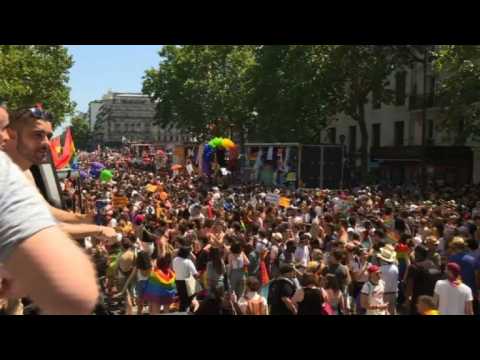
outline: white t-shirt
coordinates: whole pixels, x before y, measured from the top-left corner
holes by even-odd
[[[173,261],[173,272],[174,270],[176,276],[176,280],[185,280],[193,276],[197,275],[197,271],[194,264],[193,263],[190,259],[185,259],[180,257],[176,257]]]
[[[384,304],[383,298],[385,286],[384,280],[380,280],[376,286],[369,281],[364,284],[361,290],[361,294],[365,294],[368,298],[368,302],[370,306],[378,306]],[[374,310],[367,310],[366,315],[386,315],[386,310],[372,309]]]
[[[471,289],[466,285],[462,283],[458,287],[454,287],[448,280],[438,280],[435,286],[434,293],[438,295],[439,301],[439,311],[441,315],[465,315],[465,306],[466,302],[473,301],[473,297]]]
[[[297,246],[297,247],[294,254],[295,260],[299,262],[304,266],[307,267],[309,260],[310,255],[309,252],[308,246]]]
[[[365,265],[365,263],[362,263],[358,260],[354,259],[351,265],[352,272],[356,273],[360,271]],[[362,283],[364,283],[368,281],[368,272],[365,270],[364,272],[356,276],[356,281]],[[368,269],[368,264],[367,267]]]
[[[114,228],[116,228],[118,224],[117,220],[114,218],[112,218],[109,223],[108,226]]]
[[[385,290],[384,288],[385,293],[397,293],[398,289],[398,285],[399,271],[397,265],[393,264],[390,264],[386,265],[382,265],[381,268],[381,278],[385,283]]]

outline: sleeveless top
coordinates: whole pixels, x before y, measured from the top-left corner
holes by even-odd
[[[303,301],[298,304],[298,315],[322,315],[322,306],[324,302],[321,290],[317,288],[303,288],[304,293],[304,297]]]

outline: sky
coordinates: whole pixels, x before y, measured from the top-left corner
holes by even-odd
[[[71,89],[71,99],[77,103],[76,111],[87,112],[89,102],[99,99],[110,90],[114,92],[140,92],[142,87],[142,80],[145,70],[158,66],[160,59],[158,53],[162,45],[66,45],[75,62],[70,71],[69,85]],[[68,121],[57,131],[61,133],[68,124]]]

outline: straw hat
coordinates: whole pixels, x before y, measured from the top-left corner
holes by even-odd
[[[385,246],[380,249],[380,254],[377,255],[378,258],[388,263],[392,263],[396,261],[396,253],[391,246]]]

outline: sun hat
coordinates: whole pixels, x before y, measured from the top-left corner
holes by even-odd
[[[377,255],[378,258],[388,263],[392,263],[396,261],[396,253],[392,248],[385,246],[380,249],[380,254]]]

